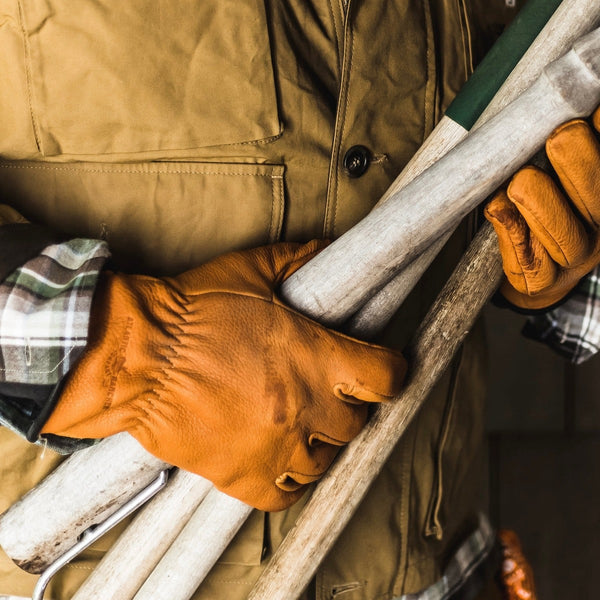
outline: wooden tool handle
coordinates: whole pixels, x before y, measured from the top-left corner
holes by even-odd
[[[271,559],[249,598],[253,600],[295,600],[311,579],[316,569],[343,529],[414,415],[420,407],[435,383],[447,367],[457,348],[461,344],[481,310],[497,287],[503,272],[495,235],[491,226],[487,223],[479,233],[442,291],[415,335],[414,342],[406,349],[411,370],[403,393],[389,404],[382,405],[359,435],[338,458],[319,484],[295,525]]]
[[[66,545],[80,534],[81,528],[77,529],[74,523],[93,523],[100,511],[106,508],[107,500],[100,498],[99,502],[94,500],[99,498],[98,492],[103,490],[114,497],[119,495],[138,469],[157,472],[163,468],[164,464],[149,455],[137,461],[129,475],[122,479],[122,474],[112,479],[114,486],[106,485],[105,475],[111,472],[111,467],[118,462],[130,462],[130,457],[136,455],[137,450],[125,451],[119,451],[115,460],[107,463],[99,460],[88,460],[83,468],[85,473],[90,474],[90,495],[82,500],[81,494],[82,486],[75,486],[72,496],[61,494],[63,501],[56,509],[64,510],[71,520],[69,525],[57,527],[55,521],[53,530],[47,540],[40,539],[46,534],[42,531],[49,528],[45,526],[48,521],[52,529],[52,521],[48,518],[55,510],[53,503],[57,493],[55,483],[61,479],[56,477],[52,485],[45,484],[26,500],[9,512],[0,522],[0,542],[10,556],[23,563],[42,567],[53,558],[52,552],[45,556],[46,550],[55,546],[58,537],[64,536]],[[82,471],[72,469],[62,472],[67,474],[64,481],[81,481]],[[591,1],[578,3],[579,7],[587,4],[587,10],[592,10],[597,3]],[[566,19],[564,30],[574,30],[573,23],[568,24]],[[349,285],[361,287],[360,281],[354,280]],[[107,441],[91,450],[90,456],[100,448]],[[64,501],[68,496],[73,502],[65,506]],[[586,26],[591,23],[590,18],[583,16]],[[65,463],[73,465],[77,455]],[[51,512],[45,513],[40,509],[52,507]],[[574,5],[578,4],[570,0],[562,3]],[[125,436],[118,439],[123,440],[130,436]],[[95,477],[91,474],[95,468]],[[592,20],[597,18],[597,11]],[[125,442],[126,447],[132,442]],[[26,537],[19,533],[26,532]],[[30,544],[31,539],[37,540]],[[323,277],[328,280],[328,276]]]
[[[391,280],[399,272],[458,222],[541,148],[549,135],[557,126],[574,117],[589,115],[600,102],[600,30],[596,30],[579,40],[565,56],[549,65],[531,87],[406,186],[393,194],[356,225],[283,283],[281,292],[285,300],[300,311],[325,324],[336,326],[342,324]],[[330,277],[323,278],[325,271]]]

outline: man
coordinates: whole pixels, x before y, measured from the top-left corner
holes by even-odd
[[[22,217],[5,208],[7,248],[29,232],[23,251],[4,253],[6,298],[46,301],[48,286],[61,290],[48,339],[34,343],[26,319],[10,359],[20,376],[11,378],[6,367],[2,419],[14,429],[59,450],[79,447],[81,438],[100,437],[126,428],[162,457],[210,476],[219,487],[264,509],[290,509],[254,514],[197,593],[196,598],[243,598],[306,501],[305,487],[323,472],[339,446],[354,436],[367,416],[365,401],[384,401],[398,390],[405,369],[400,353],[348,340],[295,316],[276,300],[276,285],[316,250],[317,246],[274,246],[220,257],[225,253],[283,241],[297,242],[337,237],[368,212],[424,139],[472,69],[470,8],[463,2],[397,0],[378,4],[358,1],[265,3],[254,1],[127,2],[114,5],[88,0],[84,2],[5,3],[1,33],[4,85],[0,105],[0,186],[3,202],[46,230],[13,224]],[[308,598],[389,599],[435,587],[465,541],[477,540],[470,564],[485,567],[491,553],[492,535],[480,522],[483,388],[479,331],[473,333],[398,447],[307,591]],[[472,235],[474,218],[464,224],[408,300],[383,342],[401,350]],[[41,471],[37,451],[5,429],[2,443],[21,457],[4,469],[6,506],[42,475],[22,477],[29,463]],[[67,568],[49,593],[55,599],[70,597],[97,555],[95,550]],[[0,592],[27,595],[32,580],[3,563]],[[185,399],[195,419],[180,411],[188,386],[184,378],[196,364],[191,355],[212,368],[202,371],[202,392]],[[262,443],[245,459],[250,437],[240,438],[240,425],[250,417]],[[306,423],[304,443],[297,443],[298,418],[308,412],[327,421],[327,430]],[[258,351],[241,335],[240,318],[262,340]],[[468,569],[458,570],[456,586],[473,585]],[[270,436],[277,424],[289,426],[292,436]],[[329,385],[314,406],[314,388],[325,379]],[[236,401],[249,391],[259,407]],[[44,264],[59,274],[48,284]],[[105,266],[107,251],[105,239],[112,254],[110,269]]]

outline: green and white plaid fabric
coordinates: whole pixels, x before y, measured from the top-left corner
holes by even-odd
[[[431,586],[419,593],[404,595],[393,600],[454,600],[473,598],[480,590],[483,584],[498,565],[495,564],[495,554],[493,550],[497,548],[495,531],[484,514],[480,515],[478,528],[463,542],[449,562],[441,579]]]
[[[530,317],[523,331],[526,336],[544,343],[566,358],[575,363],[582,363],[597,353],[600,348],[600,265],[581,281],[565,302],[556,308],[546,313]]]
[[[75,359],[86,345],[89,317],[93,292],[101,269],[109,254],[107,245],[100,240],[75,239],[64,243],[48,246],[37,256],[11,273],[0,285],[0,382],[36,385],[55,385],[69,371]]]

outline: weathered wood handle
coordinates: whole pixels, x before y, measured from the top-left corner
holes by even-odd
[[[204,500],[209,494],[215,492],[211,482],[199,476],[179,469],[175,469],[164,490],[150,501],[137,515],[102,560],[101,567],[94,570],[71,600],[105,598],[113,600],[131,599],[151,573],[156,565],[187,524],[194,518],[199,506],[204,507]]]
[[[486,122],[514,99],[539,76],[542,69],[549,63],[557,59],[581,37],[600,25],[600,4],[595,0],[564,0],[560,5],[506,79],[499,90],[472,127],[473,131]],[[429,248],[407,268],[402,271],[361,309],[352,319],[350,331],[360,331],[367,337],[375,336],[385,324],[379,317],[377,326],[373,315],[382,313],[392,315],[434,259],[445,240],[441,240]],[[455,146],[468,132],[463,127],[445,117],[411,160],[380,201],[383,202]]]
[[[197,545],[192,551],[183,541],[179,544],[175,544],[164,556],[157,571],[151,578],[152,584],[144,585],[145,590],[152,589],[154,599],[173,598],[174,590],[171,578],[166,577],[166,573],[177,571],[181,576],[181,566],[192,553],[195,561],[202,552]],[[395,188],[398,189],[418,173],[420,168],[425,166],[437,159],[467,133],[464,129],[453,127],[451,123],[442,123],[437,136],[432,136],[432,141],[425,146],[409,169],[402,174],[395,183]],[[539,58],[535,62],[529,59],[524,67],[517,68],[514,75],[521,84],[514,84],[514,77],[510,78],[506,85],[509,91],[504,91],[492,102],[485,118],[496,112],[512,98],[537,74],[531,66],[532,62],[537,65],[537,71],[541,68]],[[382,320],[382,313],[380,309],[383,305],[383,313],[391,313],[390,304],[393,309],[396,305],[396,299],[390,296],[382,300],[381,295],[377,301],[378,309],[363,312],[357,332],[362,335],[366,328],[376,328],[378,321]],[[186,582],[177,598],[187,598],[195,588],[202,581],[202,577],[196,577],[197,562],[194,569],[188,570],[187,576],[181,580]],[[186,538],[193,539],[194,535],[198,535],[198,531],[187,526]],[[552,48],[544,53],[547,60],[553,58],[553,53],[558,54],[560,50]],[[567,44],[572,40],[555,35],[559,40],[557,44]],[[577,35],[578,31],[577,27],[571,27],[569,35]],[[115,563],[124,557],[113,557]],[[547,39],[548,35],[546,27],[543,39]],[[96,572],[102,573],[102,563]],[[146,597],[145,592],[135,600]],[[84,596],[93,599],[94,593]],[[553,31],[553,24],[549,22],[549,29]],[[318,520],[311,523],[318,528]],[[293,554],[288,556],[288,560],[292,561]],[[590,28],[595,23],[588,21]],[[98,584],[103,579],[99,575]],[[187,554],[181,552],[185,547]],[[338,468],[333,467],[339,475]],[[387,319],[384,314],[383,321]]]
[[[15,546],[11,541],[15,539],[14,532],[14,524],[19,523],[18,519],[12,519],[4,518],[0,527],[0,542],[6,548]],[[30,514],[40,513],[40,507],[51,507],[54,512],[54,506],[52,506],[52,499],[56,497],[56,488],[44,498],[42,495],[35,496],[31,503],[35,507]],[[67,510],[76,512],[74,520],[85,522],[85,519],[81,520],[81,511],[78,511],[82,506],[76,504],[77,494],[74,493],[72,497],[75,503],[67,507]],[[23,531],[27,531],[28,534],[35,536],[35,523],[26,518],[20,522],[26,524],[23,526],[17,526]],[[20,552],[20,550],[15,553],[10,550],[7,550],[11,556],[16,557],[22,556],[24,561],[31,561],[32,557],[39,556],[39,553],[35,551],[29,554]],[[90,503],[90,511],[88,511],[91,515],[89,522],[93,522],[101,505]],[[103,471],[107,464],[112,465],[123,462],[124,457],[128,454],[119,452],[114,462],[103,463]],[[154,462],[153,466],[143,466],[148,469],[155,468],[156,472],[162,468],[162,463],[156,467],[156,459],[149,458],[150,464]],[[122,480],[118,482],[111,492],[114,494],[116,488],[120,492],[123,484]],[[53,533],[52,544],[56,541],[56,532],[61,530],[61,528],[55,528]],[[88,473],[94,463],[91,461],[85,466]],[[92,488],[88,488],[91,490],[91,496],[96,496],[98,490]],[[81,530],[73,530],[73,536],[75,537],[82,531]],[[47,521],[47,515],[42,515],[40,521]],[[82,479],[73,477],[72,481],[80,482]],[[100,485],[102,489],[108,489],[104,482]],[[78,485],[77,493],[81,491],[82,486]],[[68,531],[70,527],[67,527],[61,531]],[[100,445],[92,450],[97,451]],[[88,501],[86,498],[83,505]],[[61,493],[62,498],[66,497]],[[15,545],[19,547],[19,542]],[[85,529],[86,525],[81,528]],[[70,480],[67,477],[66,481]],[[97,482],[100,479],[96,478]],[[352,283],[356,284],[356,281]]]
[[[127,434],[119,434],[104,441],[96,446],[77,452],[45,479],[43,484],[33,489],[0,518],[0,544],[9,556],[22,568],[33,573],[39,573],[76,543],[78,536],[92,525],[103,520],[157,477],[158,473],[169,465],[152,456],[133,438]],[[90,468],[97,461],[103,468]],[[110,485],[111,480],[119,485]]]
[[[462,218],[541,148],[554,128],[571,118],[589,115],[600,102],[600,31],[596,30],[577,42],[566,55],[548,66],[528,90],[470,135],[426,171],[379,205],[359,223],[288,279],[282,286],[282,296],[300,311],[325,324],[336,326],[350,318],[356,310],[383,288],[394,276]],[[321,274],[330,269],[331,275],[325,282]]]
[[[229,544],[234,536],[250,514],[253,508],[235,499],[224,495],[213,488],[207,497],[171,546],[135,596],[133,600],[151,600],[185,598],[190,598]]]
[[[273,556],[249,597],[249,600],[295,600],[313,577],[315,571],[347,523],[404,431],[447,366],[483,307],[497,287],[502,275],[502,266],[495,235],[491,226],[487,223],[476,237],[416,333],[413,342],[406,350],[411,369],[403,392],[391,402],[380,407],[356,439],[347,447],[321,481],[295,524]],[[180,600],[191,596],[171,596]]]

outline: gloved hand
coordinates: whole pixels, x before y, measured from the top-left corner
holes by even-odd
[[[321,477],[340,448],[358,434],[367,419],[368,403],[386,401],[398,394],[406,369],[401,353],[359,341],[325,328],[284,305],[275,292],[281,282],[316,253],[320,245],[314,242],[306,245],[280,244],[226,255],[172,279],[107,273],[94,298],[89,346],[66,383],[60,401],[41,432],[73,437],[99,438],[128,430],[148,451],[166,461],[208,478],[222,491],[262,510],[280,510],[298,500],[309,483]]]
[[[600,146],[592,129],[585,120],[577,119],[558,127],[547,140],[546,152],[566,195],[548,174],[534,167],[526,167],[517,172],[506,189],[498,192],[485,208],[485,216],[493,225],[498,236],[506,280],[501,288],[502,295],[512,304],[525,309],[541,309],[555,304],[574,288],[578,281],[600,262]],[[600,107],[593,115],[593,126],[600,132]]]

